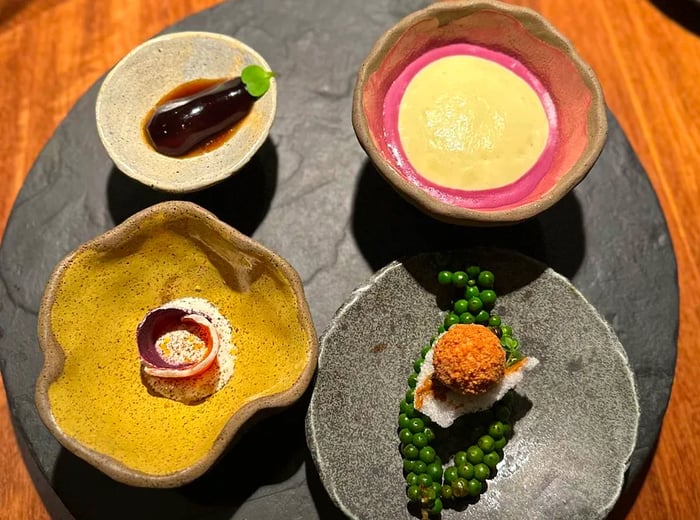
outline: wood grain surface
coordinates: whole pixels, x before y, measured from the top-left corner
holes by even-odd
[[[523,0],[512,2],[534,8],[546,16],[570,39],[599,75],[610,108],[616,115],[648,173],[666,215],[678,261],[681,302],[681,320],[675,383],[656,452],[638,495],[616,509],[613,517],[639,520],[700,518],[700,443],[694,442],[696,427],[700,426],[700,402],[694,385],[700,380],[700,364],[696,360],[700,322],[700,89],[700,37],[691,31],[700,31],[700,13],[694,0],[614,0]],[[104,73],[135,46],[172,23],[222,0],[0,0],[0,111],[3,127],[0,143],[0,237],[4,230],[13,202],[35,158],[73,104]],[[0,520],[49,519],[18,451],[4,391],[0,391]]]

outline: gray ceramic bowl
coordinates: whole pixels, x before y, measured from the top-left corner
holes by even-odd
[[[584,178],[601,152],[607,133],[607,124],[603,94],[594,72],[580,57],[571,44],[547,21],[534,11],[493,0],[458,0],[437,2],[404,18],[384,33],[374,46],[359,70],[353,101],[353,125],[359,141],[383,177],[406,199],[420,209],[438,219],[455,224],[472,225],[511,224],[531,217],[552,206]],[[406,67],[426,52],[453,43],[468,43],[499,52],[517,60],[536,76],[549,93],[557,115],[558,132],[551,161],[545,170],[535,175],[526,174],[511,184],[497,189],[472,192],[446,189],[433,184],[402,166],[404,160],[396,157],[396,144],[388,141],[384,118],[384,101],[393,82]],[[489,201],[489,208],[475,202]],[[513,193],[505,198],[504,193],[512,189]]]
[[[317,358],[317,339],[302,284],[295,270],[282,258],[217,219],[214,215],[191,203],[175,201],[152,206],[77,249],[57,265],[46,288],[38,316],[38,337],[45,359],[36,386],[36,406],[45,425],[63,446],[119,482],[144,487],[173,487],[183,485],[204,473],[252,421],[271,411],[291,405],[303,394],[313,375]],[[231,379],[218,391],[195,403],[175,401],[153,393],[141,374],[136,329],[147,312],[167,302],[184,297],[203,298],[215,304],[233,327],[235,366]]]
[[[532,259],[507,251],[482,250],[444,255],[425,255],[390,264],[353,293],[334,318],[322,338],[317,380],[307,416],[307,440],[322,481],[334,502],[351,518],[380,519],[414,518],[407,506],[396,420],[414,362],[439,326],[455,289],[438,285],[435,274],[445,268],[454,270],[475,263],[496,273],[497,311],[519,339],[523,353],[537,357],[540,362],[516,389],[514,434],[504,449],[504,459],[497,465],[497,474],[476,503],[459,502],[441,513],[444,520],[496,518],[503,520],[540,519],[544,520],[601,519],[611,510],[620,492],[636,439],[639,413],[635,383],[623,347],[599,314],[566,279]],[[463,445],[469,427],[468,420],[445,430],[437,428],[435,448],[445,464]]]
[[[184,83],[199,79],[234,78],[247,65],[256,64],[270,71],[270,66],[257,52],[239,40],[220,34],[204,32],[178,32],[151,39],[134,49],[118,63],[106,77],[100,89],[96,104],[97,126],[100,138],[111,159],[124,174],[150,187],[169,192],[184,193],[202,189],[222,181],[238,171],[246,164],[266,140],[276,113],[276,80],[271,80],[271,88],[257,101],[243,122],[223,144],[205,153],[183,158],[171,157],[156,152],[144,136],[143,127],[148,114],[165,95]]]

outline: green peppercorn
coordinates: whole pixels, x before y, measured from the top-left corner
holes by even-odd
[[[424,430],[424,433],[426,436],[428,443],[432,442],[435,438],[435,434],[434,434],[433,430],[428,427],[427,426]]]
[[[459,323],[459,317],[456,313],[451,312],[445,317],[444,322],[444,327],[448,330],[451,326]]]
[[[418,473],[416,474],[421,474],[426,472],[427,470],[427,464],[420,460],[414,460],[413,463],[414,472]]]
[[[483,304],[481,300],[477,297],[471,297],[468,301],[468,305],[469,311],[473,314],[477,314],[483,308]]]
[[[486,310],[482,310],[477,313],[477,314],[475,318],[476,323],[483,324],[487,324],[489,318],[489,314]]]
[[[489,435],[495,439],[502,438],[505,434],[505,430],[504,423],[499,420],[495,422],[490,424],[488,429]]]
[[[414,471],[414,461],[409,459],[403,459],[403,469],[405,473],[415,472]]]
[[[410,501],[417,501],[420,499],[421,493],[420,489],[418,485],[409,485],[406,492],[407,496]]]
[[[480,274],[481,270],[479,266],[469,266],[466,270],[467,273],[469,278],[472,279],[476,280]]]
[[[442,285],[448,285],[452,283],[452,272],[448,271],[442,271],[438,273],[438,283]]]
[[[419,459],[428,464],[432,463],[435,459],[436,455],[435,450],[430,446],[426,446],[421,448],[419,454]]]
[[[443,470],[441,465],[437,461],[432,463],[428,464],[426,473],[431,477],[434,482],[441,482],[443,475]]]
[[[482,462],[484,453],[478,446],[470,446],[467,450],[467,460],[471,463],[475,465]]]
[[[430,475],[426,473],[421,473],[423,474],[418,475],[418,485],[423,487],[427,487],[431,485],[433,482],[433,480]]]
[[[430,514],[436,515],[440,514],[443,509],[443,505],[441,499],[437,496],[434,501],[433,506],[430,510]]]
[[[484,435],[479,438],[477,444],[480,449],[486,454],[492,452],[494,448],[494,438],[490,435]]]
[[[474,466],[474,478],[481,481],[485,481],[490,475],[490,470],[489,466],[482,462]]]
[[[468,310],[468,303],[466,299],[459,299],[454,303],[453,308],[455,314],[460,315],[464,313]]]
[[[482,482],[476,479],[472,479],[467,482],[467,493],[471,496],[479,496],[481,492],[483,487]]]
[[[464,464],[457,467],[458,476],[464,478],[468,480],[474,477],[474,466],[468,462]]]
[[[454,286],[459,288],[467,286],[468,277],[466,273],[462,271],[457,271],[452,274],[451,281]]]
[[[504,436],[506,436],[506,437],[511,433],[512,429],[511,423],[507,421],[501,421],[503,425],[504,431]]]
[[[405,398],[406,402],[412,404],[413,404],[414,400],[414,390],[410,388],[406,391]]]
[[[412,442],[413,436],[412,432],[407,428],[404,428],[400,430],[399,434],[399,438],[402,444],[409,444]]]
[[[413,369],[414,368],[415,373],[420,373],[422,365],[424,361],[424,358],[419,358],[414,361]]]
[[[453,482],[459,477],[458,470],[459,469],[455,466],[451,466],[444,470],[444,477],[445,481],[452,483]]]
[[[485,454],[483,463],[492,469],[495,469],[497,465],[501,459],[499,455],[496,451],[492,451],[492,452]]]
[[[472,324],[476,322],[474,315],[469,312],[465,312],[459,316],[459,322],[462,324]]]
[[[478,285],[484,288],[493,288],[495,282],[495,278],[494,274],[490,271],[481,271],[479,274],[477,279]]]
[[[413,434],[423,431],[425,427],[424,420],[419,417],[415,417],[410,420],[408,428]]]
[[[418,485],[418,476],[415,472],[411,472],[406,475],[406,482],[408,486],[417,485]]]
[[[465,451],[459,451],[455,454],[454,458],[454,462],[455,466],[463,465],[467,463],[468,462],[467,457],[467,452]]]
[[[494,441],[494,451],[503,450],[507,442],[507,438],[504,436]]]
[[[418,376],[414,371],[408,378],[408,386],[411,388],[415,388],[415,387],[417,383],[417,376]]]
[[[404,414],[410,418],[412,418],[416,416],[416,412],[412,404],[408,403],[406,400],[402,400],[400,404],[400,411]]]
[[[499,327],[499,331],[500,330],[500,326],[502,321],[499,315],[491,315],[489,318],[489,326],[494,327]]]
[[[496,294],[493,290],[489,289],[485,289],[480,292],[479,296],[483,303],[485,308],[490,309],[494,306],[497,298]]]
[[[421,496],[420,501],[422,506],[429,507],[433,504],[437,497],[437,494],[435,490],[432,486],[422,488]]]
[[[427,445],[428,443],[427,437],[423,432],[419,432],[412,435],[411,440],[408,442],[414,444],[416,447],[421,448]]]
[[[468,481],[465,479],[460,477],[451,483],[451,485],[453,492],[453,497],[460,498],[465,496],[469,493],[468,488]]]
[[[450,484],[444,484],[441,489],[441,495],[443,499],[450,500],[453,496],[453,490]]]
[[[468,300],[473,297],[479,297],[480,291],[478,287],[474,286],[467,286],[465,290],[465,298]]]
[[[407,415],[406,413],[401,413],[398,419],[398,423],[399,429],[408,428],[409,423],[410,419]]]
[[[408,444],[403,447],[402,452],[405,458],[409,459],[410,460],[414,460],[418,458],[419,454],[419,449],[415,446],[411,444]]]

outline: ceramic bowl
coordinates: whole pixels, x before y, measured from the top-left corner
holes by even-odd
[[[640,410],[636,384],[624,349],[608,324],[569,281],[541,263],[510,250],[476,249],[421,255],[387,265],[353,293],[331,321],[321,340],[318,374],[307,415],[307,441],[321,479],[331,499],[350,518],[420,519],[420,511],[408,506],[397,427],[399,404],[408,389],[407,379],[424,346],[436,332],[458,291],[437,282],[437,273],[444,269],[456,270],[474,264],[489,268],[495,274],[496,312],[511,327],[525,355],[536,357],[541,362],[525,375],[514,391],[511,421],[513,434],[502,451],[502,457],[479,499],[445,501],[442,520],[605,519],[619,496],[636,442]],[[432,445],[447,468],[455,452],[466,449],[474,424],[467,415],[445,430],[434,425],[435,441]]]
[[[106,77],[100,89],[96,104],[96,117],[99,136],[108,154],[119,170],[130,177],[150,187],[169,192],[184,193],[203,189],[224,180],[241,169],[251,158],[267,138],[276,113],[276,83],[273,78],[269,91],[254,103],[253,108],[233,134],[221,145],[204,153],[179,158],[166,156],[155,151],[145,136],[144,126],[151,111],[162,98],[182,84],[199,79],[232,78],[238,76],[245,65],[256,64],[270,71],[270,67],[257,52],[245,44],[229,36],[204,32],[180,32],[160,36],[147,41],[133,50],[120,61]]]
[[[571,44],[540,15],[531,10],[490,0],[437,2],[403,19],[390,29],[377,41],[360,69],[354,93],[353,108],[353,125],[359,141],[378,170],[401,195],[420,209],[438,219],[452,223],[470,225],[510,224],[529,218],[553,205],[583,179],[601,152],[607,132],[605,104],[601,88],[592,70],[578,55]],[[388,130],[384,121],[384,102],[390,87],[405,68],[423,54],[436,48],[455,43],[470,44],[503,54],[520,62],[545,88],[551,98],[557,119],[557,139],[550,162],[538,177],[525,175],[516,182],[525,182],[517,189],[527,188],[519,198],[503,202],[495,189],[473,192],[446,189],[409,173],[397,158],[387,137]],[[514,183],[502,189],[510,189]]]
[[[307,388],[317,363],[317,338],[299,276],[284,259],[215,218],[212,214],[191,203],[175,201],[152,206],[74,251],[58,264],[50,278],[39,312],[38,338],[46,359],[36,385],[36,404],[43,422],[63,446],[119,482],[141,487],[174,487],[187,483],[205,472],[250,420],[295,402]],[[157,395],[143,380],[136,338],[137,326],[148,311],[173,300],[191,296],[208,299],[232,325],[236,355],[234,373],[223,388],[197,403],[185,403]]]

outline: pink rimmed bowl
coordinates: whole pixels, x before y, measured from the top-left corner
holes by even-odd
[[[534,11],[492,0],[456,0],[438,2],[403,19],[387,31],[375,44],[360,69],[354,93],[352,119],[358,140],[382,175],[403,197],[423,211],[442,221],[464,225],[500,225],[516,223],[534,216],[556,203],[584,178],[600,154],[607,134],[607,119],[602,89],[592,69],[580,58],[571,44],[547,21]],[[453,44],[478,46],[501,56],[509,57],[523,66],[544,89],[546,95],[545,110],[554,110],[555,122],[549,121],[554,143],[544,164],[532,169],[512,184],[499,188],[477,191],[466,191],[437,186],[419,175],[397,154],[392,136],[396,132],[385,116],[385,101],[392,93],[392,86],[402,73],[426,53]]]

